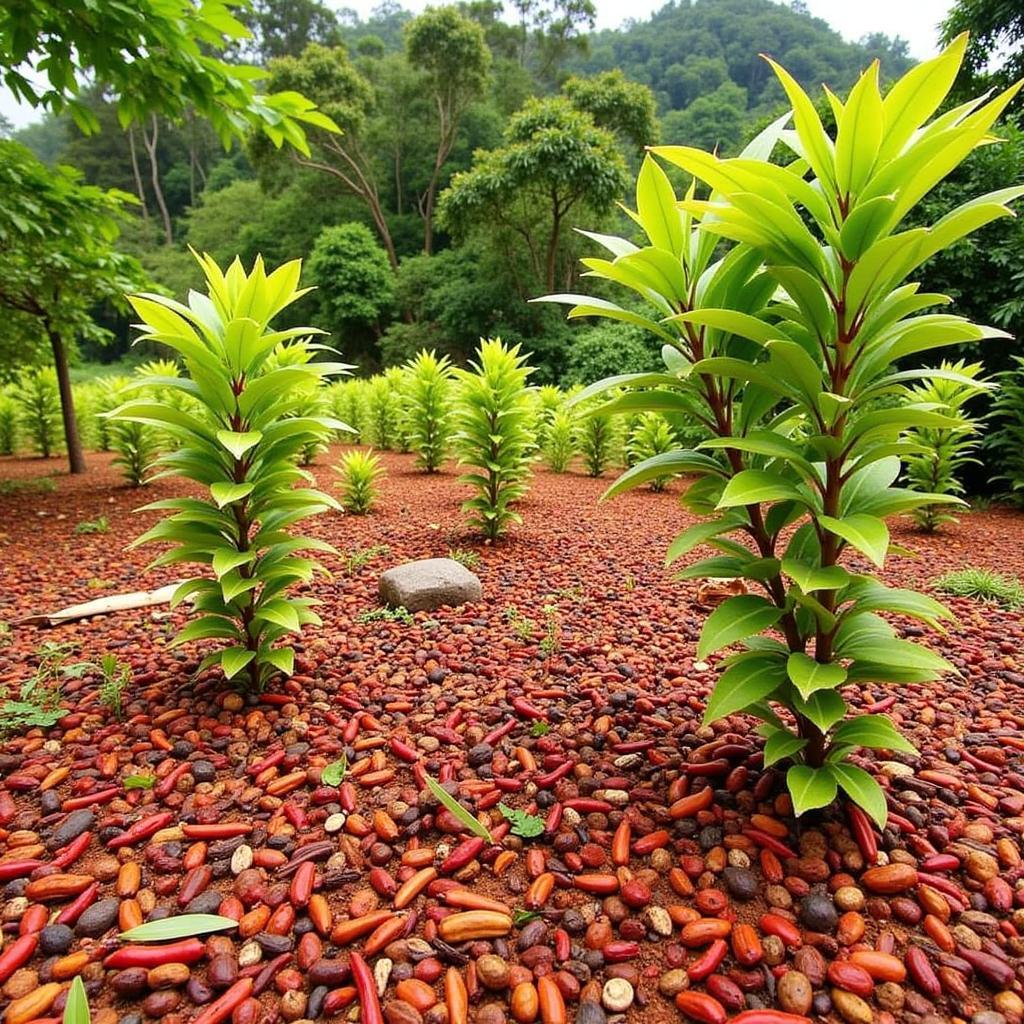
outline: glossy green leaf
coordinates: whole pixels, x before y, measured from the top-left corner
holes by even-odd
[[[829,771],[840,787],[854,803],[862,809],[873,819],[880,829],[884,829],[888,818],[888,810],[884,792],[878,782],[866,771],[856,766],[845,763],[832,763],[827,766]]]
[[[743,595],[728,599],[712,612],[704,624],[697,648],[697,658],[703,660],[709,655],[731,644],[744,639],[777,623],[784,611],[768,600],[754,595]]]
[[[328,786],[339,786],[343,781],[347,773],[348,765],[347,758],[344,754],[340,759],[330,763],[323,768],[321,772],[321,784]]]
[[[90,1024],[90,1012],[84,983],[80,975],[75,975],[67,994],[63,1016],[63,1024]]]
[[[708,701],[704,717],[705,725],[733,714],[761,701],[775,691],[786,679],[785,665],[780,659],[767,656],[753,655],[731,664],[720,676]]]
[[[861,513],[856,513],[840,519],[829,516],[819,516],[818,521],[822,527],[841,538],[859,551],[880,567],[884,564],[889,544],[889,531],[884,521],[874,516]]]
[[[916,748],[899,733],[889,718],[883,715],[860,715],[845,722],[836,729],[832,739],[834,745],[860,746],[875,749],[884,749],[914,753]]]
[[[786,668],[789,678],[796,687],[802,697],[807,701],[814,692],[825,689],[833,690],[845,681],[847,671],[838,663],[821,663],[800,652],[795,652],[789,655]]]
[[[785,728],[774,728],[770,733],[764,746],[764,767],[770,767],[779,762],[795,756],[807,746],[807,740],[796,736]]]
[[[729,480],[718,503],[718,508],[727,508],[776,501],[795,501],[806,504],[806,499],[796,486],[777,474],[768,471],[751,469],[739,472]]]
[[[794,709],[812,722],[823,732],[827,732],[846,715],[848,709],[846,703],[837,691],[826,689],[816,690],[807,700],[798,699],[794,701]]]
[[[787,787],[792,799],[794,814],[799,817],[808,811],[828,806],[835,801],[838,790],[836,779],[828,768],[815,768],[805,765],[793,765],[787,772],[786,779]]]

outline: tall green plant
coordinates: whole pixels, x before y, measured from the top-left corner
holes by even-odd
[[[322,541],[296,534],[292,527],[307,518],[339,505],[332,497],[302,484],[313,482],[310,474],[295,465],[305,444],[326,440],[345,424],[328,417],[303,415],[311,384],[350,369],[341,363],[282,359],[274,354],[281,343],[307,351],[315,347],[309,337],[323,332],[305,326],[274,331],[270,321],[307,291],[299,288],[300,262],[293,260],[268,275],[259,257],[248,275],[237,258],[224,274],[208,255],[200,258],[209,293],[191,292],[188,306],[158,295],[133,296],[130,300],[143,322],[141,338],[168,346],[182,357],[188,377],[142,379],[136,383],[146,395],[164,388],[185,392],[197,401],[196,413],[185,412],[156,397],[125,402],[115,413],[117,420],[150,424],[174,434],[181,446],[158,457],[160,476],[182,476],[202,486],[204,496],[166,499],[146,506],[172,513],[133,543],[165,542],[173,545],[152,564],[197,563],[211,568],[213,574],[188,580],[174,593],[173,605],[191,596],[198,616],[177,635],[173,644],[209,639],[229,642],[203,658],[202,667],[219,664],[228,680],[244,675],[251,687],[262,687],[275,672],[292,672],[293,649],[275,644],[309,623],[320,624],[311,599],[288,596],[292,585],[309,581],[321,565],[298,552],[333,549]]]
[[[665,372],[612,378],[582,392],[579,400],[621,384],[631,392],[602,406],[602,412],[648,410],[687,415],[714,435],[696,448],[658,455],[628,470],[608,493],[616,493],[670,471],[694,475],[683,503],[706,519],[683,531],[668,550],[671,563],[706,543],[719,552],[684,568],[681,577],[741,576],[759,591],[727,599],[706,620],[696,651],[701,659],[740,642],[743,649],[726,657],[705,714],[708,722],[746,711],[763,720],[765,765],[789,762],[786,779],[796,814],[831,804],[841,789],[882,824],[887,818],[885,795],[873,775],[848,761],[857,748],[913,750],[885,715],[852,715],[847,700],[868,683],[926,682],[952,666],[924,645],[901,639],[880,612],[909,616],[935,627],[948,613],[938,602],[912,591],[888,587],[864,570],[883,565],[890,544],[886,518],[929,502],[948,504],[949,496],[918,493],[897,484],[902,458],[913,447],[900,437],[907,428],[956,427],[958,420],[919,402],[889,408],[876,400],[931,375],[929,370],[894,370],[899,359],[1001,333],[931,309],[948,301],[905,280],[933,255],[989,221],[1011,214],[1006,204],[1024,193],[1020,186],[971,200],[928,227],[900,228],[919,200],[989,135],[990,129],[1019,87],[937,114],[960,66],[966,40],[959,39],[937,58],[914,67],[882,97],[874,63],[844,101],[827,94],[839,128],[829,136],[811,100],[783,68],[772,65],[792,106],[793,132],[773,124],[737,158],[726,159],[681,145],[655,148],[654,155],[681,168],[711,190],[700,200],[693,185],[681,202],[656,159],[648,157],[639,173],[635,216],[648,244],[601,238],[613,258],[583,260],[592,275],[626,287],[644,299],[643,312],[582,296],[552,297],[575,305],[570,315],[601,315],[644,326],[664,342]],[[785,166],[768,160],[780,138],[797,157]]]
[[[405,429],[411,449],[416,455],[417,466],[428,473],[436,472],[444,462],[451,439],[451,400],[452,396],[451,363],[447,356],[437,357],[436,352],[423,350],[405,365],[408,379],[405,413]]]
[[[979,462],[972,454],[979,445],[977,421],[967,411],[966,404],[987,390],[988,384],[979,380],[982,370],[981,363],[967,365],[961,360],[955,363],[943,361],[939,370],[928,379],[908,388],[907,397],[911,402],[931,406],[957,419],[959,424],[954,427],[912,427],[903,435],[905,439],[918,446],[918,450],[909,452],[905,456],[907,481],[912,489],[933,494],[948,494],[955,497],[962,495],[964,488],[958,476],[965,465]],[[928,504],[910,511],[918,527],[931,533],[944,523],[957,521],[948,505]]]
[[[677,447],[675,437],[669,424],[662,414],[654,411],[648,411],[640,414],[628,438],[627,445],[631,463],[639,463],[673,451]],[[649,485],[651,490],[657,492],[663,491],[672,474],[667,473],[650,478]]]
[[[992,480],[1005,485],[1005,496],[1019,507],[1024,507],[1024,357],[1013,356],[1016,366],[999,374],[997,378],[998,388],[987,420],[992,424],[991,431],[985,438],[984,449],[991,459],[997,472]]]
[[[460,479],[476,493],[461,505],[471,527],[479,530],[490,540],[496,540],[512,522],[522,522],[513,506],[528,490],[529,468],[535,448],[532,429],[532,402],[527,380],[532,371],[518,345],[508,348],[498,339],[482,340],[472,368],[454,370],[458,386],[456,405],[454,443],[459,462],[469,468]]]
[[[585,415],[576,417],[576,444],[582,456],[584,465],[589,476],[600,477],[610,464],[620,443],[620,434],[615,417]]]
[[[342,495],[341,503],[346,512],[363,516],[371,511],[378,497],[380,479],[384,476],[385,471],[379,457],[372,452],[351,449],[343,454],[336,470],[339,476],[339,486]]]
[[[44,458],[50,457],[60,447],[61,413],[60,398],[56,371],[48,367],[23,372],[13,394],[19,408],[18,423],[21,434],[30,440],[37,455]]]
[[[120,467],[122,474],[129,485],[133,487],[140,487],[147,483],[150,472],[160,450],[159,438],[161,433],[148,424],[135,421],[115,422],[112,433],[112,446],[116,454],[112,464]]]
[[[18,407],[13,397],[6,391],[0,391],[0,455],[14,455],[17,449],[18,439]]]
[[[108,415],[123,402],[122,390],[130,383],[130,378],[123,376],[112,376],[98,379],[95,383],[95,391],[91,403],[96,425],[96,442],[100,451],[108,451],[112,450],[114,424]]]
[[[367,434],[374,445],[384,450],[393,450],[397,447],[399,422],[399,402],[391,380],[383,375],[376,375],[366,383],[365,399],[367,416]]]
[[[557,473],[564,473],[577,452],[575,425],[575,416],[573,410],[563,407],[555,412],[548,427],[546,441],[543,450],[543,457],[548,468]]]

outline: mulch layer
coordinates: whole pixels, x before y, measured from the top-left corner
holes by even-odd
[[[43,643],[73,644],[69,664],[113,654],[132,669],[119,718],[94,669],[64,682],[61,721],[0,743],[0,1007],[6,1024],[58,1020],[73,977],[84,978],[95,1024],[204,1024],[359,1019],[369,1024],[666,1022],[792,1024],[798,1020],[1020,1023],[1024,1012],[1024,627],[1020,613],[957,598],[947,636],[899,626],[947,656],[962,673],[930,686],[870,687],[844,694],[855,707],[889,715],[921,753],[859,760],[886,785],[892,817],[884,833],[856,828],[841,807],[795,822],[778,773],[763,770],[755,723],[739,716],[709,728],[700,720],[715,668],[694,659],[702,619],[697,582],[675,582],[661,564],[667,544],[692,518],[677,505],[679,486],[598,502],[607,481],[538,471],[512,536],[491,547],[464,532],[455,468],[429,478],[415,471],[411,456],[388,455],[380,505],[369,517],[328,514],[308,527],[340,552],[324,559],[333,576],[312,583],[324,625],[301,636],[294,676],[258,696],[224,688],[214,671],[195,675],[204,645],[168,646],[189,613],[162,607],[110,614],[52,629],[17,627],[0,637],[0,683],[12,697],[35,670]],[[127,489],[106,454],[91,454],[87,476],[66,477],[58,460],[0,459],[0,508],[0,622],[120,592],[153,588],[181,577],[174,567],[144,571],[155,551],[126,548],[159,514],[131,510],[182,490],[178,480]],[[931,538],[894,522],[893,539],[918,555],[890,557],[885,582],[925,588],[942,572],[971,565],[1024,576],[1024,514],[997,508],[969,513]],[[394,563],[456,552],[473,560],[485,593],[481,604],[415,615],[413,624],[375,619],[378,575]],[[154,948],[118,941],[119,930],[184,912],[218,913],[239,921],[237,929]],[[489,825],[492,842],[476,838],[425,787],[430,775]],[[333,487],[334,451],[314,467],[322,487]],[[76,525],[103,517],[108,532],[75,533]],[[499,807],[530,812],[526,825],[508,820]],[[30,482],[51,475],[52,490]]]

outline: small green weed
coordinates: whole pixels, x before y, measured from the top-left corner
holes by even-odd
[[[544,616],[545,634],[539,645],[541,653],[548,657],[558,652],[561,648],[561,622],[557,606],[548,604],[543,607]]]
[[[523,616],[515,605],[508,605],[505,609],[504,615],[506,620],[511,626],[517,637],[524,640],[529,638],[532,634],[535,628],[535,623],[533,619]]]
[[[1021,580],[986,569],[969,567],[947,573],[935,580],[934,585],[937,589],[953,596],[974,598],[986,602],[998,604],[1006,608],[1013,609],[1024,607],[1024,584]]]
[[[411,625],[415,622],[412,615],[405,607],[399,606],[395,608],[380,608],[364,611],[358,615],[356,621],[360,624],[368,624],[381,621],[392,622],[398,622],[404,625]]]
[[[74,529],[74,534],[105,534],[109,532],[110,524],[106,515],[101,515],[95,519],[79,522]]]
[[[481,561],[479,553],[470,549],[454,548],[450,548],[448,552],[448,557],[453,560],[458,562],[467,568],[472,570],[478,567]]]
[[[57,489],[55,478],[48,476],[23,479],[12,479],[0,480],[0,496],[13,496],[25,493],[54,493]]]
[[[10,626],[6,621],[0,620],[0,650],[10,645],[13,639],[13,632]]]
[[[347,555],[344,567],[347,575],[352,575],[375,558],[388,554],[390,550],[389,545],[381,544],[365,548],[355,548]]]
[[[111,709],[119,720],[123,717],[123,693],[131,678],[131,670],[128,664],[119,660],[113,655],[107,654],[102,657],[98,666],[103,678],[98,691],[98,698],[102,704]]]

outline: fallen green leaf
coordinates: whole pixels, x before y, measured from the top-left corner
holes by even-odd
[[[489,843],[493,843],[493,839],[488,829],[482,824],[456,800],[432,777],[426,776],[427,785],[431,792],[445,808],[463,824],[473,834],[485,839]]]
[[[126,941],[151,942],[174,940],[217,931],[236,928],[238,922],[231,918],[212,914],[185,914],[146,923],[119,934],[119,938]]]
[[[343,755],[340,759],[325,766],[321,773],[321,783],[328,786],[339,786],[344,779],[347,773],[347,756]]]

